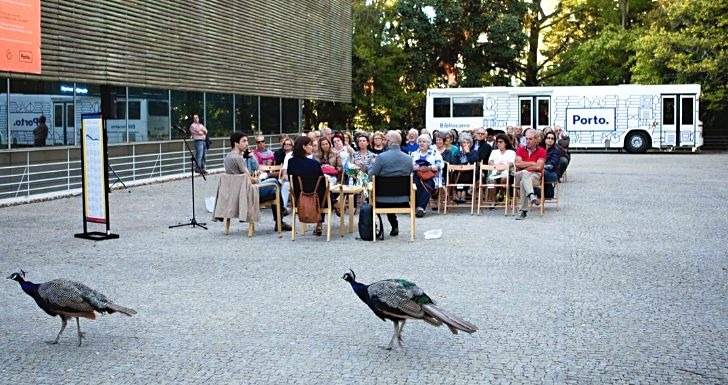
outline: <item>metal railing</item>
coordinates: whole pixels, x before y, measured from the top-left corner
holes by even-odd
[[[77,194],[81,194],[82,180],[81,153],[79,147],[65,147],[46,150],[32,149],[7,152],[2,154],[8,161],[0,167],[0,206],[4,206]],[[120,181],[129,186],[190,176],[190,157],[183,141],[164,142],[133,143],[118,145],[109,145],[109,185],[118,188],[122,186]],[[228,140],[215,139],[212,146],[207,153],[207,169],[212,170],[222,168],[223,159],[229,151]],[[192,152],[195,147],[191,142]]]

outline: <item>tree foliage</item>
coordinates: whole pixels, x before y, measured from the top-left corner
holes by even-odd
[[[540,66],[539,84],[574,85],[613,84],[628,83],[630,79],[629,59],[635,54],[631,42],[638,36],[646,21],[648,12],[654,5],[651,0],[560,0],[556,9],[561,12],[544,34],[544,48],[541,52],[547,61]]]
[[[377,129],[423,127],[426,89],[434,87],[464,87],[511,84],[517,78],[523,85],[595,85],[629,83],[700,83],[703,87],[703,111],[716,115],[719,110],[725,111],[728,98],[728,7],[727,1],[697,0],[682,2],[666,0],[560,0],[550,9],[545,9],[546,0],[479,0],[465,1],[443,0],[353,0],[352,5],[353,32],[352,39],[352,104],[311,101],[304,104],[304,114],[309,128],[327,120],[334,127]]]
[[[697,83],[702,85],[703,97],[703,108],[708,114],[725,111],[728,98],[728,3],[724,1],[706,0],[695,0],[687,2],[663,1],[651,16],[652,24],[647,30],[635,43],[635,51],[633,71],[633,80],[642,83]],[[712,120],[718,117],[708,117]]]
[[[526,40],[520,24],[526,9],[523,1],[511,0],[489,1],[415,0],[400,0],[396,6],[397,22],[395,29],[398,41],[403,47],[407,62],[406,77],[418,89],[423,90],[429,87],[503,85],[508,84],[517,70],[517,59],[521,53]]]

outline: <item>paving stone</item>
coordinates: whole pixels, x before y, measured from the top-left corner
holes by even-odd
[[[188,179],[133,188],[131,193],[113,191],[109,197],[112,230],[120,239],[95,242],[72,237],[82,229],[80,196],[0,209],[5,226],[0,229],[0,262],[4,277],[22,267],[30,281],[41,282],[60,277],[79,280],[140,313],[133,317],[111,315],[80,321],[87,338],[78,348],[72,321],[56,346],[43,343],[55,337],[61,322],[44,314],[15,282],[5,280],[0,288],[0,377],[3,383],[65,384],[91,383],[114,384],[479,384],[728,383],[728,254],[725,246],[728,224],[728,154],[575,154],[563,189],[561,212],[549,207],[544,217],[533,211],[524,222],[496,211],[474,216],[460,209],[442,216],[432,213],[417,221],[417,240],[410,244],[405,226],[398,237],[373,244],[338,235],[338,218],[334,218],[331,243],[308,233],[292,242],[288,233],[277,239],[269,213],[265,212],[253,238],[246,238],[247,225],[234,222],[230,236],[223,235],[223,223],[211,223],[203,199],[214,194],[218,176],[195,180],[197,219],[208,222],[209,230],[187,227],[167,228],[192,216]],[[453,335],[446,329],[409,321],[404,332],[404,349],[385,351],[392,329],[358,300],[341,276],[351,267],[363,283],[397,276],[415,281],[442,306],[481,327],[474,335]],[[425,230],[443,229],[440,240],[423,240]]]

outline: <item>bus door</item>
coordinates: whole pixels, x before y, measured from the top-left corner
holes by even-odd
[[[50,130],[53,145],[74,145],[75,143],[74,133],[75,123],[75,111],[73,101],[57,101],[53,103],[53,126]]]
[[[519,96],[519,125],[522,127],[536,128],[540,130],[550,126],[550,96]]]
[[[678,95],[661,95],[661,106],[662,104],[660,135],[661,141],[661,146],[687,146],[694,145],[696,141],[696,130],[697,126],[696,107],[696,95]]]

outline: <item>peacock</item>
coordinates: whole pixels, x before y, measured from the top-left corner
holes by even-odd
[[[394,332],[387,349],[392,350],[395,339],[402,348],[402,331],[407,319],[420,319],[434,326],[446,325],[454,335],[460,331],[472,333],[478,330],[477,326],[463,320],[459,317],[438,307],[426,293],[414,283],[403,279],[389,279],[376,282],[366,285],[356,281],[356,275],[351,269],[341,277],[349,283],[354,291],[361,300],[368,305],[373,312],[384,321],[388,319],[394,323]]]
[[[24,292],[33,298],[39,307],[51,316],[60,316],[62,323],[61,329],[55,339],[47,343],[56,345],[67,324],[68,318],[76,318],[78,331],[78,346],[81,346],[84,335],[80,329],[79,317],[93,319],[97,318],[95,312],[111,314],[117,312],[130,316],[137,314],[135,310],[115,304],[109,301],[106,296],[81,283],[65,279],[56,279],[45,283],[37,284],[25,280],[25,271],[21,270],[6,277],[19,283]]]

